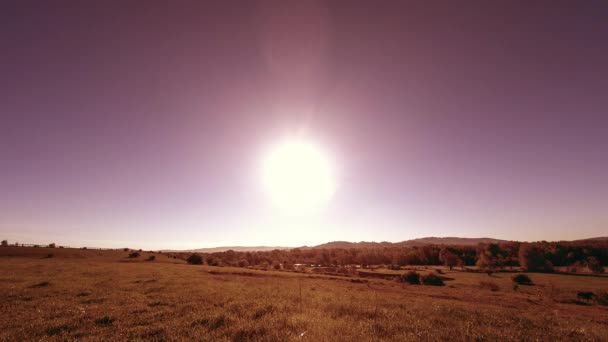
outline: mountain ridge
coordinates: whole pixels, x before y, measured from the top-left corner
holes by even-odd
[[[499,243],[508,242],[514,240],[508,240],[485,237],[476,238],[458,237],[424,237],[396,242],[380,241],[382,242],[368,241],[353,242],[347,241],[333,241],[314,246],[289,247],[273,246],[226,246],[181,250],[166,250],[166,252],[190,252],[207,253],[224,252],[230,250],[238,252],[268,251],[275,250],[306,249],[322,249],[341,248],[345,249],[354,248],[373,248],[396,247],[412,247],[428,245],[439,245],[474,246],[480,243]],[[596,237],[572,240],[558,240],[553,242],[571,242],[608,240],[608,237]]]

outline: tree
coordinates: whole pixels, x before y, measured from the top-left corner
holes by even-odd
[[[456,266],[462,263],[462,261],[458,256],[458,255],[446,248],[441,249],[439,257],[445,266],[449,266],[450,270],[452,270],[454,266]]]
[[[8,245],[8,241],[6,240],[2,240],[1,245],[3,247],[7,247]]]
[[[50,248],[56,248],[56,244],[55,243],[51,243],[47,246]]]
[[[490,274],[492,272],[499,266],[498,257],[499,248],[497,244],[480,244],[478,248],[478,258],[476,264],[480,269]]]
[[[524,243],[520,245],[519,254],[519,260],[521,268],[526,271],[533,272],[553,272],[553,265],[547,260],[545,256],[544,251],[540,245],[528,243]]]

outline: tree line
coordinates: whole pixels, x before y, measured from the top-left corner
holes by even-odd
[[[230,250],[224,252],[198,253],[208,265],[245,266],[262,266],[280,268],[290,268],[297,264],[328,267],[358,265],[363,268],[374,265],[384,265],[395,268],[411,265],[445,265],[451,268],[473,266],[485,271],[496,271],[516,267],[529,271],[550,272],[556,267],[568,267],[568,271],[576,271],[586,267],[597,273],[603,272],[603,266],[608,264],[608,240],[587,240],[567,242],[548,242],[544,241],[531,243],[513,242],[481,244],[476,246],[432,245],[409,247],[359,248],[298,248],[286,250],[258,251],[241,252]]]

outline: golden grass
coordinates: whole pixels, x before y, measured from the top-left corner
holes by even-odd
[[[576,291],[608,289],[608,278],[539,274],[529,274],[537,286],[521,286],[515,291],[508,273],[493,275],[444,271],[446,277],[455,278],[442,287],[403,284],[388,280],[367,278],[365,283],[352,282],[359,277],[326,276],[280,271],[265,271],[226,267],[193,266],[157,253],[155,261],[143,261],[151,254],[143,253],[137,260],[125,259],[129,252],[31,248],[14,249],[10,247],[0,249],[0,340],[126,340],[159,341],[171,340],[234,341],[262,340],[268,341],[303,340],[315,341],[422,340],[604,340],[608,334],[608,308],[602,305],[575,305]],[[490,281],[499,287],[498,292],[479,287],[481,281]],[[43,258],[53,252],[54,258]]]

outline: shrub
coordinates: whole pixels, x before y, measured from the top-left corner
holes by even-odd
[[[197,265],[201,265],[203,264],[203,260],[201,256],[196,254],[191,254],[186,260],[188,264]]]
[[[99,319],[97,319],[95,320],[95,324],[101,326],[111,326],[113,322],[115,320],[107,316],[104,317]]]
[[[247,260],[243,259],[238,262],[238,267],[242,267],[245,268],[249,266],[249,262]]]
[[[273,265],[273,266],[275,270],[279,270],[281,269],[281,265],[277,263]]]
[[[137,258],[141,255],[140,254],[139,252],[133,252],[129,254],[128,257],[129,258]]]
[[[54,243],[50,243],[48,246],[48,248],[56,248],[56,244]]]
[[[436,273],[441,274],[445,273],[441,270],[443,269],[436,269],[436,271],[435,269]]]
[[[591,256],[587,258],[587,266],[592,273],[596,273],[597,274],[602,273],[604,272],[604,268],[597,258],[592,256]]]
[[[148,257],[147,261],[154,261],[156,257],[155,255],[152,255]]]
[[[597,302],[599,305],[608,306],[608,291],[604,290],[598,290],[596,294],[596,298]]]
[[[50,253],[44,258],[53,258],[54,256],[54,254]]]
[[[2,240],[1,245],[3,247],[7,247],[8,245],[8,241],[6,240]]]
[[[413,285],[419,285],[420,283],[420,274],[415,271],[410,271],[404,274],[403,274],[399,277],[399,281],[402,282],[406,282]]]
[[[124,252],[128,252],[129,250],[129,248],[124,248],[123,250]]]
[[[498,291],[499,289],[499,287],[495,282],[491,281],[480,281],[480,283],[479,284],[482,289],[488,289],[491,291]]]
[[[437,286],[444,286],[444,284],[443,279],[436,274],[434,273],[429,273],[429,274],[422,277],[422,283],[426,285]]]
[[[533,285],[533,283],[529,276],[528,276],[524,274],[518,274],[512,277],[513,282],[514,282],[520,285]]]

